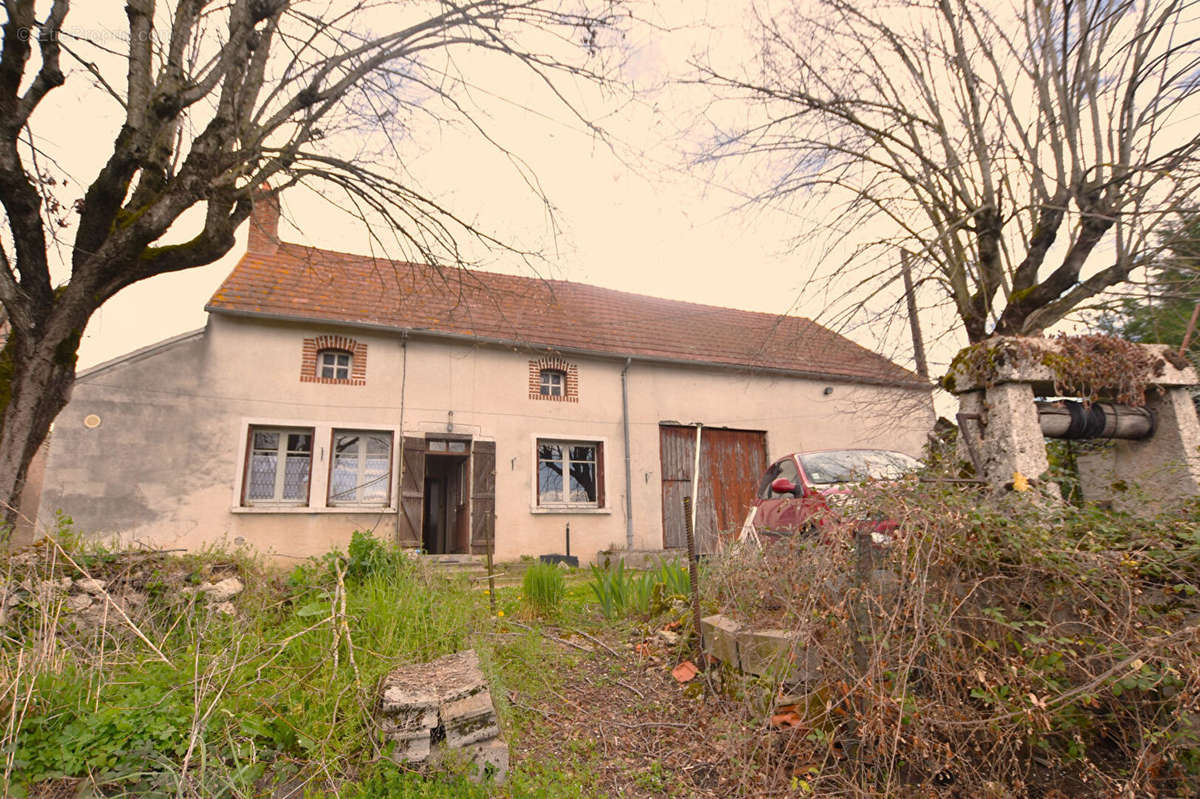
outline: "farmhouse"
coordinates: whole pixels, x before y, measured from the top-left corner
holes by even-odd
[[[794,450],[839,447],[887,447],[918,455],[933,421],[930,388],[912,373],[807,319],[676,302],[575,283],[409,264],[310,248],[278,240],[278,207],[261,202],[252,221],[247,252],[209,302],[206,328],[142,349],[82,373],[49,443],[39,515],[45,524],[61,509],[88,535],[118,535],[157,546],[196,548],[213,541],[249,545],[279,556],[309,556],[345,543],[356,528],[433,553],[480,553],[491,539],[500,559],[562,551],[569,524],[572,551],[586,559],[605,548],[657,549],[684,545],[682,497],[690,492],[698,424],[701,444],[698,536],[711,547],[717,533],[738,528],[768,458]]]

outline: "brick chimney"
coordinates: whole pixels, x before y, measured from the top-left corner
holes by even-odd
[[[269,189],[265,184],[261,191],[254,196],[252,212],[249,221],[247,252],[269,255],[275,253],[280,243],[278,230],[280,213],[280,207],[277,194],[269,193]]]

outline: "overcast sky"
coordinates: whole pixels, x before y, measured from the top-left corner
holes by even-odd
[[[711,119],[737,111],[711,105],[706,90],[686,83],[693,74],[688,61],[703,51],[729,66],[754,58],[747,3],[682,1],[655,3],[653,25],[635,25],[619,43],[626,58],[624,77],[638,89],[634,94],[604,94],[582,89],[570,98],[583,115],[603,126],[603,139],[548,98],[532,77],[518,69],[505,73],[490,67],[473,76],[471,62],[461,62],[488,133],[525,162],[554,206],[553,221],[509,160],[470,129],[413,122],[399,143],[405,169],[455,213],[517,244],[544,252],[546,259],[531,266],[505,251],[473,251],[483,269],[576,281],[669,298],[774,313],[791,313],[822,319],[825,298],[804,286],[816,263],[815,253],[788,248],[800,222],[783,210],[745,204],[742,192],[754,178],[692,166],[712,135]],[[219,262],[187,272],[155,278],[126,289],[97,311],[84,336],[79,364],[82,369],[205,323],[204,304],[244,251],[245,227],[234,250]],[[65,88],[52,94],[35,122],[44,147],[53,148],[77,195],[92,178],[120,124],[120,109],[90,89],[85,75],[74,66]],[[283,238],[332,249],[366,253],[380,248],[360,222],[307,192],[294,189],[283,196]],[[66,27],[118,40],[125,23],[120,3],[77,4]],[[851,337],[912,367],[907,330],[902,327],[884,343],[863,331],[848,331]]]

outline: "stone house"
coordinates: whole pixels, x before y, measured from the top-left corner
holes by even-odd
[[[930,387],[908,371],[809,320],[665,300],[575,283],[402,263],[306,247],[278,240],[278,208],[261,203],[252,221],[247,251],[209,302],[207,326],[83,371],[51,437],[39,512],[43,524],[61,509],[86,533],[191,549],[213,541],[248,545],[279,556],[310,556],[344,544],[356,528],[434,553],[480,553],[491,539],[499,559],[563,551],[569,524],[572,552],[587,559],[604,548],[659,549],[684,545],[682,496],[690,492],[698,422],[701,426],[699,536],[711,547],[715,533],[738,528],[768,459],[793,450],[881,446],[919,455],[933,420]]]

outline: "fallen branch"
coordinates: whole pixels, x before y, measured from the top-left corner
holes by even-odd
[[[570,628],[566,628],[568,632],[569,632],[579,635],[605,649],[614,657],[621,657],[618,653],[602,641],[595,637],[581,630]]]
[[[595,651],[587,648],[571,641],[559,638],[548,633],[543,630],[537,629],[516,621],[506,619],[504,623],[513,625],[529,631],[534,632],[552,641],[584,652],[591,653]]]
[[[641,699],[645,698],[642,692],[635,687],[618,679],[614,683],[632,692]]]

